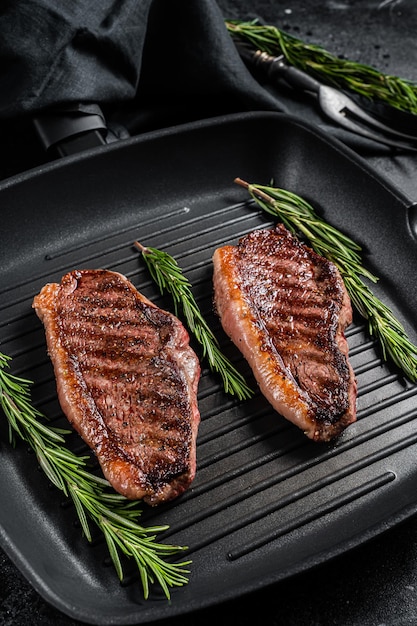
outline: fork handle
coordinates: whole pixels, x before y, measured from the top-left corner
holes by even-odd
[[[256,49],[246,42],[234,37],[234,42],[242,60],[254,69],[259,69],[270,79],[284,78],[288,84],[294,88],[303,92],[307,91],[318,95],[321,84],[302,70],[288,64],[285,60],[284,55],[275,57],[265,52]]]
[[[283,78],[292,87],[303,92],[311,92],[316,95],[319,92],[321,84],[312,77],[303,71],[295,67],[290,65],[284,60],[283,56],[277,57],[273,57],[263,52],[257,51],[255,54],[256,58],[255,63],[258,65],[264,65],[267,71],[268,77],[272,79]]]

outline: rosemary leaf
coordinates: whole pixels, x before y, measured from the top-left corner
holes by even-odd
[[[246,188],[251,196],[261,208],[280,219],[290,231],[297,235],[301,233],[308,238],[311,246],[315,251],[330,260],[338,267],[353,304],[357,311],[367,320],[369,333],[378,340],[385,360],[389,358],[399,367],[412,382],[417,382],[417,347],[409,339],[403,326],[395,317],[391,310],[373,293],[368,285],[363,282],[363,277],[375,283],[378,279],[363,266],[360,254],[360,247],[352,240],[322,219],[306,201],[299,196],[283,189],[249,183],[237,177],[234,182]]]
[[[77,515],[84,533],[88,541],[91,542],[92,538],[85,509],[82,504],[77,495],[77,488],[70,483],[68,486],[68,491],[76,509]]]
[[[123,571],[118,551],[111,530],[107,528],[107,522],[103,519],[103,530],[106,542],[109,552],[110,556],[119,578],[121,581],[123,578]]]
[[[241,400],[250,398],[253,394],[242,375],[221,351],[217,340],[204,318],[192,293],[190,283],[183,273],[175,259],[167,253],[152,247],[146,247],[135,241],[136,248],[140,251],[152,277],[158,286],[162,294],[166,292],[170,294],[173,300],[176,314],[181,310],[185,318],[188,328],[202,347],[203,358],[206,358],[211,370],[219,374],[222,380],[225,391],[231,395],[235,395]]]
[[[156,580],[169,600],[171,587],[185,585],[188,581],[186,568],[191,562],[174,563],[166,562],[163,558],[187,549],[181,546],[162,544],[155,541],[156,534],[167,529],[166,525],[146,528],[136,523],[141,514],[140,503],[127,500],[125,497],[111,490],[108,481],[87,471],[87,464],[89,457],[76,455],[66,447],[64,434],[71,431],[55,428],[45,422],[47,418],[32,405],[30,394],[30,381],[12,375],[7,369],[10,365],[11,357],[0,353],[0,405],[8,422],[10,443],[15,443],[16,436],[28,443],[35,453],[41,468],[52,483],[73,501],[83,531],[88,541],[91,541],[89,521],[93,522],[103,534],[113,563],[119,578],[124,578],[120,554],[124,554],[138,565],[144,597],[148,598],[150,585]],[[155,577],[155,567],[159,575]]]

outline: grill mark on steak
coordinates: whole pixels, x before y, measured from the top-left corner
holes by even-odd
[[[194,478],[196,467],[196,438],[200,418],[197,405],[197,389],[200,373],[200,367],[197,357],[190,347],[188,333],[176,317],[152,304],[121,274],[104,270],[85,270],[71,272],[63,277],[60,284],[47,284],[35,298],[33,306],[45,326],[48,351],[53,362],[60,403],[69,420],[96,454],[105,476],[117,491],[132,499],[142,499],[152,505],[174,498],[185,490]]]
[[[348,357],[348,347],[343,332],[352,319],[351,303],[336,266],[299,241],[282,225],[273,230],[257,230],[243,237],[237,246],[225,246],[216,250],[213,258],[214,272],[215,305],[225,331],[234,341],[250,364],[261,390],[277,411],[304,430],[308,437],[320,441],[326,441],[336,436],[350,423],[356,419],[356,382]]]

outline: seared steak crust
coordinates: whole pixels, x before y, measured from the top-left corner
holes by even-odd
[[[96,454],[105,476],[117,491],[132,499],[143,499],[151,505],[174,498],[185,490],[194,478],[196,466],[196,437],[200,418],[196,398],[200,369],[198,359],[190,347],[188,333],[177,318],[152,304],[121,274],[104,270],[72,271],[64,276],[60,284],[47,284],[35,298],[33,306],[45,326],[48,350],[54,366],[59,400],[69,420]]]
[[[282,224],[273,230],[257,230],[242,238],[237,246],[225,246],[214,253],[214,274],[215,304],[225,330],[240,349],[250,364],[262,391],[277,411],[303,429],[308,437],[318,441],[326,441],[336,436],[350,423],[356,419],[356,381],[348,359],[348,347],[343,332],[353,319],[350,300],[336,266],[296,239]]]

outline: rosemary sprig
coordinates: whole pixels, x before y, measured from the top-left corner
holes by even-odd
[[[144,260],[153,279],[159,287],[161,293],[168,292],[172,297],[176,314],[181,310],[185,318],[188,328],[202,347],[202,356],[207,359],[210,369],[220,375],[222,380],[225,391],[231,395],[236,395],[239,400],[248,399],[254,394],[241,374],[221,351],[217,339],[204,318],[193,295],[189,281],[184,275],[176,260],[169,254],[156,248],[144,246],[138,242],[133,243],[142,254]]]
[[[283,189],[249,183],[237,177],[234,182],[246,188],[251,196],[263,210],[279,218],[290,231],[297,235],[302,233],[309,241],[314,250],[334,263],[339,269],[353,304],[359,313],[367,320],[369,332],[379,341],[384,359],[390,358],[406,375],[412,382],[417,382],[417,347],[409,339],[404,328],[391,311],[371,290],[364,282],[361,277],[365,278],[375,283],[378,279],[363,266],[360,253],[361,249],[359,245],[324,220],[316,213],[311,205],[298,195]]]
[[[64,435],[71,431],[56,428],[45,423],[46,417],[31,404],[30,381],[15,376],[6,370],[10,363],[10,357],[0,353],[0,405],[8,421],[10,443],[14,444],[17,436],[28,444],[34,451],[41,468],[52,483],[68,497],[72,499],[85,536],[91,542],[92,538],[88,520],[95,523],[104,536],[112,561],[120,580],[124,579],[120,555],[133,559],[138,569],[145,599],[149,596],[150,585],[156,582],[160,585],[168,599],[170,598],[170,587],[182,586],[188,582],[187,576],[189,572],[186,568],[191,562],[171,563],[164,560],[165,556],[172,555],[187,548],[174,545],[167,545],[155,542],[156,534],[165,530],[168,526],[143,527],[136,522],[141,513],[140,505],[111,490],[108,481],[91,473],[86,469],[89,456],[79,457],[66,447]]]
[[[371,66],[350,60],[337,57],[322,47],[304,42],[272,25],[262,25],[254,21],[249,22],[237,21],[226,21],[226,27],[231,34],[239,37],[252,44],[256,48],[275,56],[283,54],[289,63],[327,83],[344,88],[371,99],[379,100],[406,112],[417,114],[417,84],[407,79],[392,75],[386,74]]]

